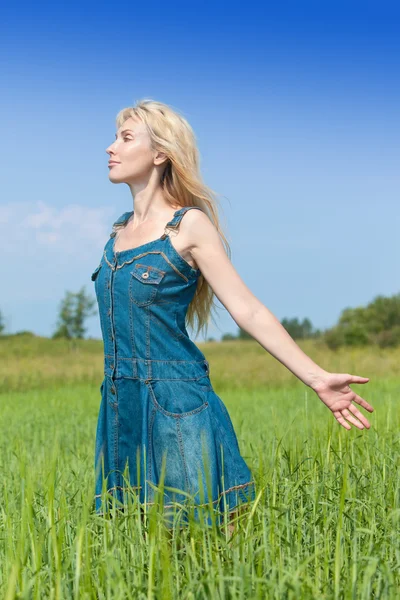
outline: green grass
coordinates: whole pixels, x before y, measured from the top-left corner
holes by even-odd
[[[371,377],[367,386],[352,386],[376,408],[373,414],[365,413],[371,424],[370,430],[343,430],[312,390],[305,386],[254,341],[199,344],[209,361],[211,381],[231,413],[241,450],[257,481],[256,499],[249,511],[239,517],[231,540],[226,529],[191,523],[185,528],[168,531],[155,505],[142,522],[138,504],[133,502],[128,513],[116,513],[112,519],[95,516],[93,504],[95,431],[100,398],[103,359],[101,342],[83,341],[72,351],[65,342],[42,339],[15,340],[0,341],[0,419],[2,435],[0,453],[0,597],[6,599],[151,599],[251,599],[342,599],[399,598],[400,583],[400,487],[399,468],[400,422],[398,405],[400,394],[399,351],[369,349],[334,352],[309,341],[300,345],[324,369]]]

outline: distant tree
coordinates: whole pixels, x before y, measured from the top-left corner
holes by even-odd
[[[284,318],[281,323],[289,333],[293,339],[317,337],[321,336],[321,330],[314,330],[311,322],[309,319],[305,318],[301,324],[297,318],[289,319]],[[239,327],[238,330],[237,339],[245,340],[249,340],[254,339],[247,331]]]
[[[98,313],[94,307],[96,303],[94,299],[86,295],[84,286],[79,292],[75,293],[67,291],[64,298],[60,304],[58,319],[55,331],[52,336],[53,339],[63,337],[69,339],[83,339],[86,331],[86,327],[84,327],[84,322],[88,317]]]
[[[282,325],[293,339],[305,339],[315,337],[321,333],[317,330],[315,333],[311,322],[308,318],[304,318],[301,323],[297,317],[291,319],[283,318],[281,322]]]
[[[376,336],[375,340],[378,345],[382,348],[389,347],[396,347],[400,345],[400,325],[397,325],[390,330],[386,330],[381,332]]]
[[[343,345],[352,346],[365,346],[371,344],[375,344],[381,347],[393,347],[400,346],[400,293],[391,297],[377,296],[367,307],[345,308],[342,312],[338,322],[334,327],[324,330],[314,329],[311,322],[307,317],[301,323],[297,317],[291,319],[285,318],[280,322],[293,339],[318,338],[332,349],[336,349]],[[254,339],[247,331],[239,327],[236,338],[231,334],[223,334],[222,340],[242,339],[241,340]]]
[[[29,330],[21,330],[16,332],[12,335],[17,336],[34,337],[36,337],[36,334],[33,332]]]
[[[3,315],[0,310],[0,335],[2,335],[5,329],[5,324]]]
[[[222,335],[221,340],[222,341],[227,341],[237,339],[236,336],[230,333],[226,333]]]
[[[324,339],[329,347],[333,348],[337,348],[342,345],[363,346],[370,344],[376,344],[382,347],[400,345],[400,293],[390,297],[378,296],[369,304],[365,307],[347,308],[343,310],[336,326],[328,330],[324,334]]]
[[[336,350],[345,344],[344,335],[343,331],[337,327],[333,327],[326,330],[323,335],[324,340],[327,346],[332,350]]]

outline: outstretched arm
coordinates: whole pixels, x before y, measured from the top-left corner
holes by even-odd
[[[348,385],[352,383],[367,383],[369,378],[354,375],[330,373],[318,365],[307,355],[300,348],[274,315],[251,291],[245,284],[233,266],[227,255],[217,230],[206,214],[200,211],[188,211],[183,223],[181,234],[185,238],[190,253],[219,300],[229,312],[239,327],[246,331],[264,348],[304,383],[316,392],[320,399],[332,412],[339,423],[346,429],[352,429],[347,420],[360,429],[371,427],[369,422],[352,402],[356,402],[371,413],[375,409],[357,394]]]

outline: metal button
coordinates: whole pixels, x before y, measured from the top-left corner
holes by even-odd
[[[111,364],[110,367],[112,369],[114,369],[114,364]]]
[[[147,279],[149,277],[149,273],[148,272],[144,272],[142,275],[142,279],[143,278]]]
[[[115,395],[116,393],[115,389],[113,386],[111,389],[111,393]]]

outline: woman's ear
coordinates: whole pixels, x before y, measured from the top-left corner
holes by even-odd
[[[166,163],[168,160],[168,158],[166,154],[162,152],[158,151],[157,152],[154,158],[154,162],[157,166]]]

